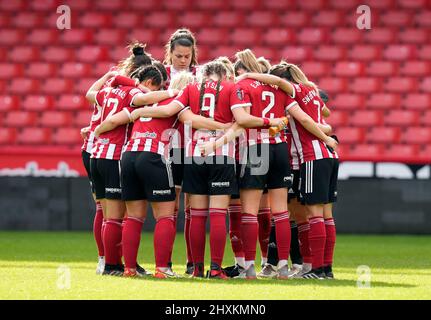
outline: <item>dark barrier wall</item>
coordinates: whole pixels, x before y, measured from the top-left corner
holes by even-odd
[[[344,233],[380,233],[431,234],[431,180],[408,180],[374,179],[366,179],[352,179],[339,181],[338,202],[334,208],[334,215],[336,219],[338,231]],[[5,230],[91,230],[94,211],[94,205],[86,178],[47,178],[17,177],[0,177],[0,229]],[[154,221],[150,212],[143,229],[153,231]],[[178,221],[178,230],[182,229],[184,221],[184,216],[181,212]]]

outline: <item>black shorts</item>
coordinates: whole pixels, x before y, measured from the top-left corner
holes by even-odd
[[[121,181],[123,188],[123,195],[122,199],[125,201],[142,200],[147,200],[151,202],[175,201],[175,191],[170,162],[163,160],[161,155],[151,152],[128,152],[123,153],[121,161]]]
[[[95,189],[96,198],[97,200],[102,199],[120,200],[122,192],[120,180],[120,164],[119,160],[101,159],[96,159],[92,158],[90,161],[91,175]]]
[[[300,170],[292,170],[292,184],[290,188],[289,187],[288,198],[288,202],[289,202],[294,199],[298,199],[296,200],[300,201],[300,193],[299,186],[300,174]]]
[[[175,148],[170,150],[171,164],[173,176],[175,187],[181,187],[183,182],[184,172],[184,148]]]
[[[260,144],[249,146],[247,157],[247,163],[243,169],[240,181],[240,189],[269,189],[288,188],[290,187],[292,178],[290,173],[289,152],[286,143],[280,143],[278,144]]]
[[[326,158],[324,159],[309,161],[301,164],[299,186],[301,203],[307,205],[332,203],[337,201],[337,184],[339,163],[338,159]]]
[[[213,156],[211,157],[199,157],[187,158],[184,168],[183,192],[192,194],[207,195],[227,195],[238,194],[238,186],[236,176],[235,159],[225,156]]]
[[[91,155],[87,152],[84,150],[82,150],[81,154],[83,163],[89,180],[92,193],[95,193],[95,189],[94,184],[92,181],[91,173],[90,158]]]

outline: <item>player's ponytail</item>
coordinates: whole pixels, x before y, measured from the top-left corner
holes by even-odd
[[[152,84],[156,86],[160,86],[162,82],[162,75],[158,69],[158,68],[152,65],[147,66],[141,67],[136,70],[130,75],[133,78],[137,78],[140,83],[146,80],[151,80]]]
[[[269,73],[270,68],[271,70],[271,65],[269,61],[263,57],[258,57],[257,60],[261,67],[262,71],[262,73]]]
[[[235,70],[235,74],[238,75],[238,70],[241,69],[246,70],[244,71],[249,72],[262,73],[262,68],[253,52],[249,49],[245,49],[245,50],[237,52],[235,55],[237,59],[234,66]]]
[[[152,64],[152,60],[150,55],[148,55],[145,51],[146,44],[141,43],[137,41],[131,43],[128,47],[130,54],[130,56],[123,60],[119,62],[118,66],[117,66],[121,73],[129,77],[134,71],[140,67],[150,65]]]
[[[303,84],[303,85],[313,89],[317,89],[316,85],[308,79],[301,69],[297,65],[289,63],[283,61],[279,64],[274,66],[270,69],[270,73],[285,79],[291,82],[298,84]]]
[[[222,57],[218,57],[215,61],[221,62],[224,66],[226,70],[226,77],[229,79],[233,79],[235,76],[235,71],[232,63],[229,59],[229,58],[225,56],[220,56]]]

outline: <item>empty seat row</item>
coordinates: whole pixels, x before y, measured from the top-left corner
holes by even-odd
[[[75,112],[77,113],[58,111],[46,111],[40,114],[38,112],[24,111],[17,111],[10,111],[2,115],[2,119],[0,121],[3,127],[31,127],[35,126],[59,128],[65,126],[72,126],[83,127],[89,125],[91,117],[91,110]]]

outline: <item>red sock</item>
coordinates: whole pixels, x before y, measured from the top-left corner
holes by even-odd
[[[175,236],[174,217],[172,216],[166,216],[168,217],[163,217],[157,220],[154,233],[154,251],[155,257],[156,267],[168,267],[168,264],[172,250],[173,245]]]
[[[141,238],[141,233],[144,220],[142,219],[132,217],[128,217],[124,224],[123,228],[122,237],[122,244],[124,256],[125,266],[127,268],[136,268],[138,252],[139,247]]]
[[[258,224],[257,215],[249,214],[243,212],[241,222],[242,222],[241,227],[241,237],[243,242],[243,246],[245,255],[245,261],[254,261],[256,254],[256,247],[258,236]]]
[[[290,224],[289,215],[288,211],[283,211],[285,212],[273,213],[275,224],[276,233],[277,245],[278,256],[279,260],[288,260],[290,251],[291,235],[291,231]]]
[[[118,246],[120,245],[122,236],[121,225],[122,219],[107,219],[106,224],[104,231],[103,243],[104,247],[105,255],[105,260],[106,264],[114,265],[118,264],[119,259],[118,255],[119,251]]]
[[[186,245],[187,261],[188,263],[192,263],[193,259],[192,258],[190,243],[190,223],[191,219],[190,214],[190,208],[186,208],[185,211],[185,219],[184,230],[184,234]]]
[[[174,236],[174,243],[175,241],[176,233],[177,221],[178,213],[178,209],[175,209],[173,217],[173,222],[175,231]],[[172,263],[172,257],[173,247],[172,245],[172,249],[169,254],[169,262]]]
[[[325,266],[330,265],[332,265],[333,261],[333,257],[335,244],[336,240],[336,231],[335,222],[333,218],[329,218],[324,220],[326,232],[326,238],[324,256],[324,264]]]
[[[229,214],[229,232],[232,249],[234,253],[235,257],[244,257],[244,253],[243,246],[241,238],[241,205],[231,205],[228,210]]]
[[[99,201],[97,201],[96,204],[96,212],[94,217],[93,226],[93,233],[96,243],[98,250],[98,255],[100,256],[104,256],[104,250],[102,238],[102,234],[103,216],[103,212],[102,207]]]
[[[299,223],[298,226],[298,237],[300,249],[300,252],[304,263],[308,263],[308,264],[312,263],[312,259],[311,254],[309,242],[309,234],[310,226],[308,222],[303,222],[305,223]]]
[[[123,264],[122,258],[123,256],[123,249],[122,242],[121,242],[118,248],[118,258],[119,256],[118,264]],[[121,226],[121,227],[122,233],[126,222],[128,218],[127,215],[126,215],[123,220]]]
[[[257,217],[258,219],[258,223],[259,227],[258,232],[259,240],[261,251],[261,255],[266,258],[268,250],[269,238],[271,230],[271,212],[270,208],[261,208],[263,209],[259,209],[259,212]]]
[[[195,209],[191,208],[191,218],[190,225],[189,236],[192,258],[193,263],[204,263],[205,250],[206,234],[206,224],[208,213],[208,209]]]
[[[226,219],[227,209],[215,208],[209,208],[210,222],[210,243],[211,259],[211,263],[214,263],[221,267],[226,243]]]
[[[101,229],[101,233],[102,245],[104,241],[104,234],[106,226],[106,221],[107,221],[104,217],[103,220]]]
[[[323,217],[312,217],[310,220],[309,243],[312,257],[312,268],[314,269],[319,268],[323,266],[326,237],[326,233],[324,221]]]

